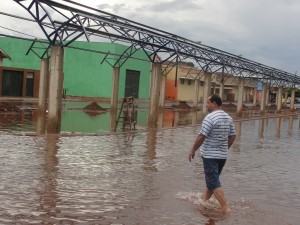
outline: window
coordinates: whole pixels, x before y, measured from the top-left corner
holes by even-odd
[[[188,85],[191,85],[192,81],[190,80],[188,80]]]
[[[183,86],[184,84],[184,79],[180,79],[180,82]]]
[[[2,95],[5,96],[13,96],[20,97],[22,96],[23,82],[23,72],[21,71],[15,71],[7,70],[3,70],[2,83]]]
[[[33,94],[34,88],[34,73],[30,72],[29,71],[26,75],[26,96],[30,96],[33,97],[34,93]]]

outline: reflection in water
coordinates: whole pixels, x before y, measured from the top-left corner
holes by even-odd
[[[159,112],[157,109],[156,111],[154,111],[150,114],[148,114],[148,127],[152,128],[156,128],[157,127]]]
[[[281,117],[277,117],[276,120],[275,128],[276,132],[276,137],[280,137],[280,133],[281,121]]]
[[[117,109],[113,110],[115,109],[111,109],[110,114],[110,131],[114,132],[116,131],[117,121]]]
[[[37,135],[41,135],[45,134],[46,130],[46,113],[44,112],[38,112],[36,126],[36,131]]]
[[[215,225],[216,224],[214,220],[213,219],[209,219],[207,223],[204,225]]]
[[[192,125],[196,125],[197,123],[197,111],[193,111],[192,114]]]
[[[241,136],[241,131],[242,127],[241,124],[242,124],[241,120],[239,120],[235,122],[236,135],[236,139],[234,140],[240,140]]]
[[[163,119],[163,128],[175,127],[182,126],[191,125],[195,125],[199,123],[203,120],[203,116],[201,111],[187,111],[189,112],[183,111],[176,111],[172,110],[174,111],[164,111],[163,114],[163,118],[159,117],[159,121]],[[159,122],[159,125],[161,125],[161,122]]]
[[[176,127],[178,126],[179,116],[179,112],[177,111],[165,111],[164,114],[165,114],[164,119],[164,128],[171,127]]]
[[[59,148],[58,146],[59,136],[55,134],[51,135],[50,134],[46,136],[46,146],[44,156],[44,162],[43,167],[45,174],[41,179],[41,185],[43,188],[39,191],[40,199],[40,204],[39,209],[45,212],[45,216],[49,218],[57,216],[60,211],[57,207],[57,203],[59,202],[59,198],[57,190],[58,183],[57,181],[58,165],[57,152]]]
[[[263,138],[264,136],[264,131],[265,123],[265,119],[263,118],[261,119],[259,119],[259,124],[258,137]]]
[[[289,116],[289,120],[288,133],[289,136],[292,135],[293,130],[294,116]]]
[[[35,124],[34,123],[37,117],[37,112],[35,111],[28,111],[28,112],[21,110],[23,111],[13,112],[4,112],[0,111],[1,114],[0,119],[0,131],[9,131],[9,132],[13,131],[20,132],[29,130],[33,129],[33,128]]]
[[[63,104],[61,133],[91,133],[96,134],[105,132],[105,133],[113,131],[122,131],[121,124],[116,128],[114,117],[116,118],[117,111],[115,112],[97,114],[96,116],[90,116],[81,110],[86,104],[85,102],[68,102]],[[32,132],[35,132],[39,135],[44,134],[44,127],[47,126],[45,116],[37,113],[37,104],[26,104],[26,105],[18,103],[20,105],[17,105],[21,110],[14,112],[7,112],[1,113],[0,124],[0,131]],[[202,111],[197,111],[165,110],[159,114],[158,121],[159,128],[165,128],[199,124],[205,115],[202,115]],[[148,111],[141,108],[135,112],[137,119],[137,129],[142,128],[148,128]],[[243,118],[250,118],[258,115],[253,111],[243,111]],[[107,107],[109,107],[109,103],[107,103]],[[235,113],[232,113],[233,118]],[[300,121],[299,126],[300,128]]]
[[[155,128],[149,128],[148,130],[146,143],[147,147],[147,158],[145,164],[145,169],[155,171],[158,169],[155,167],[155,163],[154,160],[156,156],[156,152],[157,136],[157,129]]]
[[[130,133],[89,136],[80,135],[75,137],[49,135],[30,137],[32,136],[4,134],[0,135],[0,149],[2,153],[0,159],[0,224],[140,224],[144,225],[161,224],[181,225],[186,224],[212,225],[217,224],[224,225],[299,224],[300,179],[296,179],[300,173],[299,162],[299,132],[293,132],[289,135],[283,135],[279,138],[274,135],[277,118],[270,118],[259,125],[260,120],[248,120],[236,122],[240,132],[240,140],[236,140],[232,147],[226,170],[222,177],[232,212],[229,216],[223,219],[216,215],[219,211],[219,204],[215,211],[207,207],[203,214],[193,202],[199,202],[200,191],[205,188],[202,162],[200,156],[195,158],[192,166],[188,161],[186,155],[198,129],[196,126],[192,126],[169,129],[152,129]],[[280,127],[281,133],[285,134],[291,122],[283,117]],[[176,193],[194,193],[188,201],[176,198]],[[259,132],[263,133],[264,138],[257,137]],[[264,133],[260,130],[264,123]],[[237,151],[237,146],[243,151]]]
[[[158,128],[163,128],[164,126],[164,111],[160,111],[158,115]]]

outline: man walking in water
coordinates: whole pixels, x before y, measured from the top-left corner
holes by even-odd
[[[203,120],[201,129],[189,154],[189,161],[191,162],[195,155],[195,153],[200,147],[200,151],[203,162],[206,184],[206,189],[204,193],[201,197],[203,201],[207,201],[213,194],[219,202],[222,208],[222,213],[227,213],[231,211],[229,207],[225,198],[223,189],[220,184],[219,177],[224,166],[228,155],[228,150],[233,143],[236,135],[235,129],[232,118],[225,112],[220,108],[222,104],[221,98],[217,95],[213,94],[207,98],[207,106],[209,113]]]

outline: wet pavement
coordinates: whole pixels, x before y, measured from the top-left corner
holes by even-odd
[[[299,114],[268,114],[262,117],[256,112],[246,112],[242,118],[234,118],[238,136],[230,151],[230,155],[221,177],[221,181],[233,212],[223,217],[215,200],[203,204],[199,197],[205,187],[202,163],[199,156],[190,164],[187,157],[199,128],[202,117],[201,113],[167,111],[158,129],[147,129],[147,112],[141,108],[138,117],[137,131],[133,132],[119,130],[114,134],[110,133],[109,120],[109,112],[92,117],[81,111],[71,109],[84,107],[85,103],[68,103],[64,107],[62,126],[62,135],[32,135],[36,129],[38,115],[33,105],[22,112],[1,114],[0,127],[0,224],[88,224],[135,225],[139,224],[176,225],[236,225],[260,224],[298,225],[300,220],[300,161],[300,129]]]

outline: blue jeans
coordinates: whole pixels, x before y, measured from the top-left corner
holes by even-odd
[[[208,190],[212,191],[217,188],[221,187],[221,182],[220,184],[219,176],[226,162],[226,159],[216,159],[204,158],[203,156],[203,163],[205,176],[206,184]]]

